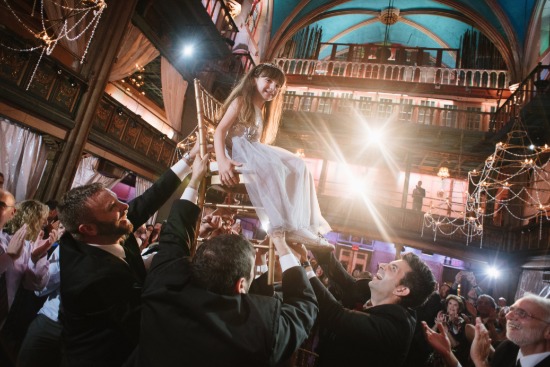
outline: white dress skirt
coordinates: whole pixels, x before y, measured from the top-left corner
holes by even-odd
[[[268,231],[281,230],[288,232],[304,229],[308,230],[314,234],[325,234],[331,230],[330,226],[321,213],[317,199],[314,180],[305,163],[302,159],[282,148],[267,145],[259,142],[263,127],[260,110],[256,109],[256,120],[255,125],[251,126],[236,122],[230,129],[226,138],[226,143],[232,159],[243,164],[242,169],[247,192],[253,205],[257,208],[256,212],[262,224]]]

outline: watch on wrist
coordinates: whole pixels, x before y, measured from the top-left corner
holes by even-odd
[[[301,262],[301,266],[305,268],[310,267],[311,267],[311,265],[310,261],[303,261],[305,262]]]
[[[186,152],[183,156],[183,158],[189,166],[191,166],[193,162],[193,160],[188,152]]]

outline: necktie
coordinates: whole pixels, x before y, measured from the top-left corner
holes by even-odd
[[[522,367],[520,359],[518,359],[516,365],[516,367]]]

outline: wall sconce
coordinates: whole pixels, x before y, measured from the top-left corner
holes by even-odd
[[[441,179],[445,179],[450,177],[450,175],[448,167],[444,166],[441,166],[438,171],[437,176],[441,178]]]
[[[300,149],[302,148],[298,149],[297,150],[295,154],[297,157],[304,159],[302,158],[305,158],[305,154],[304,149]]]

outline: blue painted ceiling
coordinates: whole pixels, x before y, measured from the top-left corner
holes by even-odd
[[[400,9],[400,20],[390,28],[389,41],[409,47],[437,47],[460,48],[461,36],[468,30],[475,29],[486,35],[495,43],[500,43],[501,47],[507,47],[510,53],[522,53],[529,25],[538,3],[546,0],[393,0],[393,7]],[[378,19],[380,11],[388,7],[389,0],[273,0],[272,38],[277,43],[285,40],[301,29],[309,25],[322,27],[322,42],[343,43],[380,43],[384,41],[385,27]],[[450,62],[449,54],[445,61]]]

